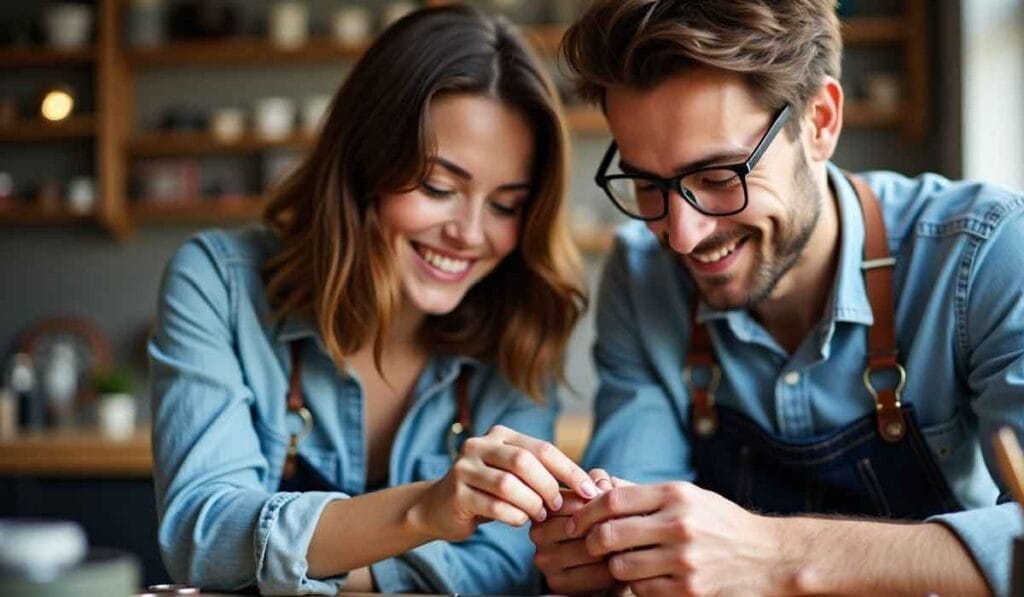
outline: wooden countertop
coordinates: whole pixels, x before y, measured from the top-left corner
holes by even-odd
[[[109,477],[148,477],[153,469],[148,428],[140,428],[133,436],[124,440],[114,440],[104,437],[95,429],[50,430],[33,432],[23,432],[9,440],[0,441],[0,474],[15,475],[35,475]]]
[[[13,439],[0,441],[0,475],[37,475],[83,477],[149,477],[153,471],[149,428],[140,428],[133,436],[125,440],[114,440],[103,437],[96,429],[53,430],[21,433]],[[590,435],[590,418],[584,415],[568,415],[560,418],[556,430],[556,444],[568,455],[578,461],[582,454]]]

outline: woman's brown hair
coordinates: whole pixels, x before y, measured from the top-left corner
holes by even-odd
[[[394,262],[394,251],[378,220],[376,205],[382,195],[414,189],[426,176],[435,143],[427,119],[430,100],[447,93],[470,93],[494,98],[522,112],[534,134],[532,192],[524,213],[518,246],[492,272],[473,286],[453,312],[426,318],[419,337],[435,353],[457,354],[494,361],[513,385],[539,401],[547,384],[561,375],[562,354],[573,327],[587,303],[578,281],[579,257],[567,230],[564,205],[568,146],[558,96],[536,58],[509,24],[464,6],[451,5],[417,11],[388,28],[364,54],[335,95],[315,148],[272,195],[263,220],[280,239],[280,247],[265,266],[268,299],[277,317],[298,313],[313,317],[324,345],[337,364],[371,341],[378,370],[389,325],[398,312],[402,296]]]
[[[835,13],[836,0],[596,0],[568,31],[562,42],[562,56],[576,77],[578,93],[588,102],[603,103],[605,89],[614,86],[643,90],[652,88],[672,76],[696,66],[705,66],[741,74],[761,106],[772,113],[789,103],[799,115],[826,75],[839,79],[842,44],[838,20]],[[787,126],[791,134],[797,132],[800,118],[793,118]]]

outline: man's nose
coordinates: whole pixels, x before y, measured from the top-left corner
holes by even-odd
[[[688,254],[715,230],[716,218],[700,212],[681,196],[678,191],[674,190],[668,194],[668,213],[663,221],[666,228],[665,233],[672,249],[681,254]]]

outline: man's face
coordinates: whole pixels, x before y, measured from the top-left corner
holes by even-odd
[[[650,230],[668,247],[675,251],[692,275],[705,301],[715,309],[750,309],[769,296],[800,257],[814,229],[823,204],[803,147],[784,131],[778,135],[751,173],[747,175],[748,205],[741,213],[718,218],[701,214],[675,192],[670,193],[667,217],[647,223]],[[740,77],[708,69],[696,69],[671,78],[650,90],[611,88],[606,93],[607,116],[620,152],[620,160],[629,170],[668,178],[695,165],[735,164],[745,161],[772,121],[773,114],[757,105]]]

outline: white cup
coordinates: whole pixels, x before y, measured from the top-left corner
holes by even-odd
[[[295,48],[303,45],[308,41],[309,31],[309,15],[308,8],[304,3],[294,0],[279,1],[271,8],[268,28],[271,42],[275,45],[286,48]]]
[[[331,29],[334,40],[344,45],[357,45],[365,42],[371,37],[372,19],[369,10],[360,6],[348,6],[336,10],[332,16]]]
[[[61,50],[72,50],[86,47],[90,40],[94,14],[92,8],[86,4],[66,3],[59,3],[45,7],[43,15],[43,24],[45,35],[48,45]]]
[[[216,140],[225,143],[231,143],[236,141],[244,135],[245,129],[245,113],[241,108],[229,108],[216,109],[210,120],[210,133]]]
[[[296,114],[296,107],[294,102],[287,98],[269,97],[258,100],[255,105],[255,131],[261,137],[268,140],[279,140],[287,137],[292,133]]]
[[[104,395],[100,396],[97,414],[99,426],[102,434],[110,439],[121,440],[130,438],[135,431],[136,403],[134,395],[122,393]]]

